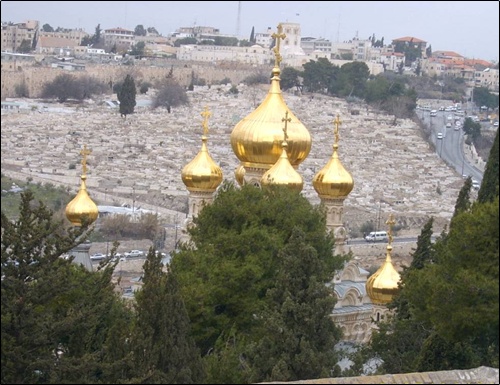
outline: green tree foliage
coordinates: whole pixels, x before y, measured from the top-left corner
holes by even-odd
[[[282,71],[280,77],[281,78],[280,85],[283,90],[287,90],[295,87],[300,88],[300,85],[301,86],[299,77],[302,77],[303,73],[300,71],[292,67],[285,67]]]
[[[153,100],[152,108],[165,107],[170,112],[172,107],[175,107],[189,104],[189,100],[185,88],[180,85],[173,77],[167,77],[158,83],[156,87],[158,91]]]
[[[88,76],[83,76],[77,77],[70,74],[63,73],[55,77],[53,81],[45,83],[42,88],[41,94],[42,98],[56,98],[61,103],[71,99],[79,101],[92,97],[94,95],[100,95],[106,92],[108,88],[106,85],[95,78]]]
[[[239,40],[238,45],[238,46],[243,47],[249,47],[253,45],[253,43],[245,39],[241,40]]]
[[[184,45],[197,44],[198,42],[196,38],[188,37],[184,38],[182,38],[175,40],[174,45],[175,47],[179,47],[182,45]]]
[[[117,97],[120,103],[119,109],[121,116],[125,116],[129,114],[133,114],[135,109],[136,101],[136,87],[135,82],[132,76],[129,73],[126,77],[120,90],[117,94]]]
[[[318,92],[325,93],[329,90],[332,90],[331,84],[335,77],[335,72],[333,64],[327,58],[319,58],[317,61],[311,60],[303,65],[304,70],[303,73],[303,86],[310,92]]]
[[[465,181],[463,186],[460,191],[456,202],[453,217],[454,217],[460,213],[469,210],[471,204],[470,199],[470,193],[472,185],[472,178],[469,176]]]
[[[354,96],[362,98],[364,97],[366,84],[369,76],[369,69],[365,62],[354,62],[345,64],[340,68],[340,72],[337,80],[335,84],[336,93],[340,96]]]
[[[402,289],[396,299],[396,315],[390,322],[382,323],[378,332],[374,333],[370,346],[371,352],[368,356],[382,359],[381,371],[387,373],[459,369],[466,367],[489,366],[498,367],[499,287],[498,196],[491,202],[482,203],[476,202],[468,211],[461,211],[453,217],[449,233],[441,236],[431,249],[431,262],[424,256],[424,263],[417,263],[402,274]]]
[[[266,74],[262,72],[259,71],[247,76],[242,82],[247,85],[265,84],[269,84],[270,82],[270,77]]]
[[[319,262],[322,266],[321,273],[316,278],[318,282],[328,283],[336,270],[340,269],[345,259],[332,255],[333,238],[326,233],[325,216],[321,210],[312,206],[306,198],[283,187],[262,190],[249,185],[243,186],[240,190],[226,181],[219,189],[212,205],[206,206],[194,220],[194,226],[188,229],[192,241],[182,245],[181,250],[172,257],[172,267],[178,275],[183,295],[192,323],[194,336],[203,355],[213,348],[219,337],[230,335],[230,330],[246,344],[258,336],[257,329],[262,327],[262,320],[256,316],[264,310],[269,299],[266,295],[267,291],[275,286],[281,262],[279,252],[288,242],[295,226],[305,232],[304,243],[315,249]]]
[[[53,220],[52,213],[41,202],[35,203],[31,192],[22,193],[19,220],[9,221],[2,210],[1,223],[2,227],[1,248],[1,312],[2,316],[1,331],[1,383],[114,383],[121,378],[121,372],[124,367],[125,345],[131,313],[115,293],[111,278],[113,267],[109,266],[98,272],[91,272],[59,256],[85,240],[88,233],[88,226],[65,228],[61,222]]]
[[[478,107],[485,106],[491,109],[499,108],[499,98],[498,94],[494,94],[490,92],[488,88],[484,87],[475,87],[473,91],[473,96],[474,102]]]
[[[481,135],[481,124],[478,122],[474,122],[471,118],[467,117],[464,121],[463,128],[464,132],[474,141]]]
[[[341,332],[332,321],[331,316],[336,301],[331,288],[326,286],[322,278],[324,266],[313,246],[306,242],[305,232],[295,227],[288,242],[278,253],[278,266],[275,285],[267,291],[266,297],[269,301],[268,307],[258,316],[264,321],[260,332],[262,336],[252,348],[247,356],[253,371],[251,381],[291,381],[330,377],[337,361],[333,347],[339,342]]]
[[[498,128],[495,137],[492,148],[491,148],[481,184],[478,194],[478,201],[483,203],[494,200],[494,198],[499,196],[499,135]]]
[[[451,345],[465,343],[471,353],[468,354],[469,364],[476,366],[484,365],[491,366],[498,366],[499,276],[499,217],[498,197],[492,202],[474,204],[470,211],[460,213],[452,219],[452,224],[443,249],[438,254],[436,263],[430,264],[413,276],[405,283],[413,288],[409,293],[409,299],[413,306],[415,319],[431,323],[437,335]],[[449,369],[458,367],[454,365]]]
[[[20,46],[18,47],[17,52],[22,53],[28,53],[32,51],[32,46],[31,41],[27,39],[23,39],[21,42]]]
[[[148,33],[152,34],[159,35],[159,33],[156,29],[155,27],[148,27],[147,30]]]
[[[174,271],[166,272],[161,261],[162,255],[156,253],[154,248],[150,248],[144,267],[143,287],[136,295],[136,303],[135,308],[137,317],[132,338],[133,353],[133,383],[184,384],[192,384],[201,383],[205,376],[202,359],[196,346],[190,335],[190,322],[178,285]]]
[[[137,36],[146,36],[147,34],[147,32],[143,25],[137,25],[134,30],[134,35]]]
[[[255,29],[253,25],[252,28],[250,36],[249,41],[249,42],[253,44],[256,42],[255,37]]]
[[[144,56],[145,52],[145,42],[141,41],[131,47],[130,55],[137,56]]]
[[[28,86],[25,80],[23,79],[21,82],[21,83],[16,84],[15,89],[15,93],[17,97],[29,98],[29,91]]]
[[[54,32],[53,26],[52,28],[48,23],[47,25],[47,23],[42,26],[42,31],[45,32]]]

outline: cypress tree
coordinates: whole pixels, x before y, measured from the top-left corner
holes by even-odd
[[[134,383],[154,383],[185,384],[200,383],[204,378],[204,369],[199,351],[190,335],[190,321],[182,298],[179,291],[177,280],[173,271],[167,272],[163,271],[162,256],[156,253],[154,248],[150,248],[144,267],[143,287],[136,295],[136,310],[137,318],[133,335],[133,367],[135,371],[132,379]]]
[[[264,319],[262,327],[262,336],[248,356],[253,372],[252,382],[273,381],[291,381],[330,377],[337,361],[333,347],[340,339],[341,333],[332,320],[331,315],[336,302],[332,288],[327,286],[320,278],[323,273],[324,266],[315,249],[307,243],[305,233],[296,227],[293,231],[288,244],[280,251],[280,265],[275,286],[268,290],[266,297],[269,301],[267,308],[257,317]]]
[[[456,203],[453,216],[454,217],[460,213],[469,209],[471,204],[470,201],[470,191],[472,184],[472,180],[470,176],[465,180],[464,184],[459,193]]]
[[[134,109],[136,104],[136,88],[134,79],[131,75],[127,75],[122,86],[117,95],[118,99],[120,103],[120,107],[119,108],[121,116],[126,116],[126,115],[134,113]]]
[[[478,201],[484,203],[489,201],[490,202],[494,200],[494,198],[499,196],[499,144],[498,129],[489,155],[480,189],[478,193]]]

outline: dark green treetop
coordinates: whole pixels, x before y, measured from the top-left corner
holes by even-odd
[[[117,95],[120,105],[119,110],[121,115],[125,116],[129,114],[133,114],[136,103],[136,88],[134,79],[131,75],[127,75],[124,81],[122,86]]]

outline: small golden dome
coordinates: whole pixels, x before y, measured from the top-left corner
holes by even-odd
[[[290,120],[288,117],[288,110],[286,113],[284,133],[284,139],[282,143],[282,152],[280,157],[272,167],[264,173],[261,179],[261,186],[276,185],[283,185],[296,190],[301,191],[303,187],[303,178],[294,168],[289,161],[287,153],[287,134],[288,132],[287,127]]]
[[[393,239],[392,232],[392,227],[395,223],[395,222],[391,213],[389,220],[385,223],[389,225],[388,237],[389,241],[387,247],[386,259],[383,265],[371,276],[369,278],[366,283],[366,290],[373,303],[384,305],[390,303],[399,290],[398,284],[401,278],[399,273],[397,272],[392,264],[391,258],[392,246],[391,244]]]
[[[284,185],[296,190],[300,192],[303,187],[303,179],[300,174],[296,171],[290,163],[287,156],[286,145],[286,141],[283,144],[282,154],[276,163],[267,171],[263,175],[261,181],[261,186],[276,185]]]
[[[68,203],[65,210],[65,214],[68,220],[75,226],[81,226],[84,217],[87,217],[89,221],[89,224],[94,222],[97,218],[99,213],[97,205],[92,201],[87,192],[86,185],[86,175],[81,175],[81,185],[80,189],[74,199]]]
[[[204,135],[202,135],[202,143],[201,150],[191,162],[184,166],[181,176],[184,183],[189,191],[193,192],[197,191],[210,192],[214,192],[221,183],[223,178],[223,174],[221,168],[214,162],[209,153],[206,145],[207,141],[206,135],[208,132],[208,118],[211,114],[206,107],[205,111],[201,114],[205,119],[203,123]]]
[[[367,280],[366,285],[367,292],[373,303],[378,304],[388,304],[398,292],[398,284],[400,280],[400,274],[395,269],[391,261],[391,257],[390,253],[392,249],[392,246],[388,245],[386,259],[383,265]]]
[[[243,165],[241,164],[240,164],[235,171],[235,176],[236,180],[240,186],[243,186],[244,182],[244,177],[246,173],[246,171]]]
[[[354,182],[351,175],[343,166],[338,156],[338,139],[339,141],[338,127],[340,123],[338,115],[335,121],[335,142],[333,146],[333,152],[332,156],[326,165],[317,173],[313,179],[313,187],[321,198],[337,198],[346,197],[352,190],[354,186]]]
[[[285,37],[280,23],[278,27],[278,34],[273,34],[277,41],[275,48],[276,62],[272,72],[271,84],[269,92],[263,102],[252,112],[240,121],[233,129],[230,140],[233,151],[245,167],[259,168],[267,170],[275,164],[281,155],[282,129],[282,118],[285,112],[289,110],[284,100],[280,87],[280,70],[279,65],[281,58],[279,51],[280,40]],[[290,112],[291,122],[288,126],[288,160],[295,169],[306,158],[311,150],[311,138],[309,130]]]

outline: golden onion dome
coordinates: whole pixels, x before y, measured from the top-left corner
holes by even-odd
[[[332,156],[326,165],[317,173],[313,179],[313,187],[321,198],[337,198],[346,197],[352,190],[354,186],[354,182],[351,175],[343,166],[338,155],[338,146],[339,136],[338,129],[340,122],[338,115],[334,123],[335,123],[335,142],[333,146],[333,152]]]
[[[289,120],[287,111],[286,113],[284,133],[285,139],[282,143],[282,152],[280,157],[272,167],[264,173],[261,179],[261,186],[276,185],[283,185],[296,190],[301,191],[303,187],[303,178],[294,168],[289,161],[287,153],[287,135],[288,131],[287,128]]]
[[[235,176],[236,180],[240,186],[243,186],[244,182],[244,177],[246,173],[246,171],[243,165],[241,164],[240,164],[235,171]]]
[[[386,259],[383,265],[367,280],[366,285],[367,292],[373,303],[380,304],[389,304],[398,291],[398,284],[400,280],[400,274],[397,272],[392,264],[390,253],[392,249],[392,246],[388,245]]]
[[[186,165],[184,167],[181,174],[182,180],[189,191],[194,192],[198,191],[209,192],[214,192],[221,183],[223,178],[223,174],[221,168],[214,162],[209,153],[207,147],[207,139],[206,135],[208,132],[208,118],[211,114],[205,106],[205,110],[201,115],[205,118],[203,125],[204,135],[202,135],[202,145],[200,151],[193,160]]]
[[[88,220],[89,224],[94,222],[97,218],[99,213],[97,205],[92,201],[87,192],[86,185],[86,175],[81,175],[81,184],[80,189],[75,197],[67,205],[65,210],[65,214],[68,220],[75,226],[81,226],[85,216]]]
[[[281,23],[278,27],[278,34],[272,34],[276,39],[275,53],[276,61],[272,73],[270,89],[265,99],[258,107],[239,122],[232,131],[230,139],[233,152],[245,167],[259,168],[267,170],[275,164],[281,155],[282,129],[282,116],[289,110],[284,100],[280,87],[280,68],[281,56],[279,52],[280,40],[286,37],[282,32]],[[295,169],[308,155],[311,149],[311,137],[309,132],[293,113],[290,113],[291,122],[288,126],[288,160]]]
[[[391,302],[393,298],[397,293],[399,289],[398,285],[401,277],[392,264],[391,256],[392,248],[391,244],[393,239],[392,234],[392,227],[395,223],[395,222],[391,213],[389,220],[385,223],[389,225],[388,235],[389,241],[387,248],[386,258],[384,264],[371,276],[369,278],[366,283],[366,290],[373,303],[385,305]]]

